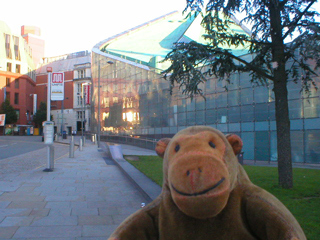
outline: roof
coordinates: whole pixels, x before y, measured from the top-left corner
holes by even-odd
[[[207,43],[203,36],[205,34],[205,30],[201,25],[201,15],[186,18],[179,12],[173,12],[124,32],[103,41],[96,45],[95,47],[108,54],[122,58],[131,61],[140,63],[154,68],[163,69],[168,68],[168,63],[159,63],[172,49],[175,43],[180,42],[187,42],[194,41],[205,44]],[[239,55],[247,53],[247,51],[243,49],[238,50],[233,49],[234,54]],[[247,32],[238,25],[232,28],[235,31],[246,33]]]

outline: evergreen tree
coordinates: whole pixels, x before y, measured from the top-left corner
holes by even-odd
[[[6,114],[5,124],[13,124],[17,122],[17,115],[15,110],[11,104],[10,106],[10,102],[9,99],[5,99],[5,100],[1,105],[0,110],[0,114]]]
[[[202,90],[197,86],[212,76],[229,81],[230,74],[236,72],[250,72],[252,83],[272,84],[275,97],[279,183],[281,187],[289,188],[293,186],[290,132],[290,124],[288,108],[288,96],[287,83],[289,78],[302,83],[303,89],[307,92],[313,87],[317,88],[313,77],[317,75],[316,70],[320,65],[320,25],[315,19],[320,15],[311,7],[317,0],[208,0],[205,5],[203,0],[187,0],[187,5],[185,11],[189,11],[189,15],[201,14],[203,18],[202,24],[206,31],[205,38],[210,42],[206,45],[195,42],[185,43],[178,43],[165,59],[172,62],[171,66],[165,71],[165,78],[169,80],[172,88],[176,84],[183,88],[183,93],[192,97],[196,94],[201,94]],[[245,23],[252,27],[251,34],[239,33],[231,29],[235,22],[235,16],[239,14],[246,14],[239,24]],[[252,61],[232,54],[231,48],[241,48],[246,47],[252,56]],[[314,61],[313,66],[309,65],[311,57]],[[208,66],[207,70],[203,70],[201,66]]]
[[[41,102],[39,108],[33,118],[33,122],[34,122],[36,127],[41,128],[42,126],[42,122],[47,120],[47,104],[45,102]]]

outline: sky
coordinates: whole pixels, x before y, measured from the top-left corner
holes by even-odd
[[[99,42],[134,27],[174,11],[183,11],[186,5],[186,0],[54,0],[13,0],[2,1],[0,19],[6,23],[14,34],[20,35],[21,25],[36,26],[41,29],[41,36],[45,41],[45,57],[57,56],[70,53],[87,50],[91,51],[92,47]],[[320,9],[320,2],[315,3],[316,9]]]
[[[45,41],[45,57],[59,56],[64,54],[87,50],[91,51],[92,47],[99,42],[115,35],[173,11],[183,11],[186,5],[186,0],[54,0],[16,0],[12,1],[2,1],[0,19],[8,25],[13,34],[20,35],[22,25],[35,26],[41,28],[41,36]]]

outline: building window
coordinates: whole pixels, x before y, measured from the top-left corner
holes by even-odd
[[[10,93],[11,92],[6,92],[6,99],[8,99],[10,103]]]
[[[8,62],[7,65],[7,71],[10,72],[12,71],[12,64]]]
[[[20,73],[20,64],[16,64],[16,73]]]
[[[20,116],[20,110],[15,110],[17,116],[17,120],[19,120]]]
[[[5,42],[6,56],[8,59],[12,59],[12,55],[10,46],[10,42],[11,36],[8,34],[4,34],[5,38]]]
[[[19,45],[19,39],[18,37],[14,37],[14,48],[15,56],[15,60],[19,60],[20,61],[21,59]]]
[[[15,88],[18,89],[19,89],[19,79],[15,79]]]
[[[9,87],[10,87],[10,83],[11,79],[10,78],[6,78],[6,86]]]
[[[85,78],[85,71],[83,68],[82,70],[78,70],[78,78]]]
[[[77,111],[77,118],[78,120],[82,120],[83,117],[85,120],[85,111]]]
[[[19,93],[15,93],[14,100],[14,104],[19,104]]]

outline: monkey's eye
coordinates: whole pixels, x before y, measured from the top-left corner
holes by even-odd
[[[175,150],[175,152],[178,152],[180,149],[180,145],[176,145]]]
[[[210,140],[209,145],[210,147],[215,148],[216,148],[215,144],[211,141]]]

